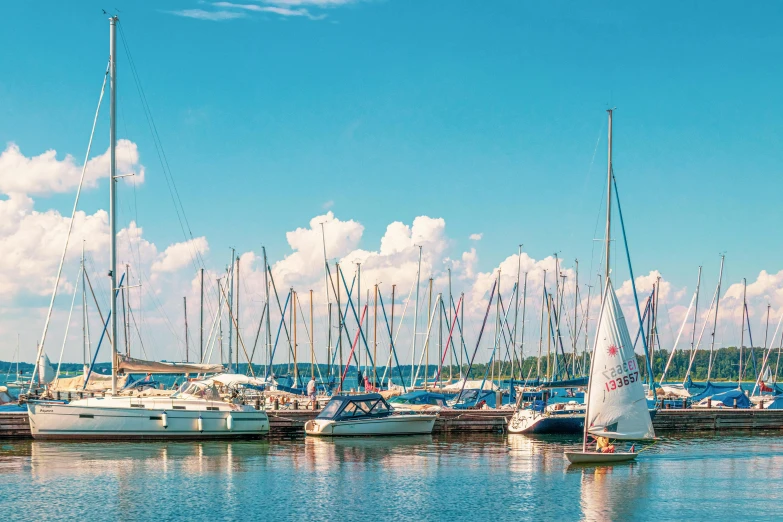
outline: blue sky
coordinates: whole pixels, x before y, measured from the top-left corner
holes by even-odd
[[[365,225],[362,248],[373,249],[389,223],[422,215],[444,218],[454,253],[470,249],[469,234],[482,233],[479,269],[488,272],[522,243],[536,260],[556,252],[588,263],[600,231],[606,167],[606,107],[615,106],[615,161],[637,275],[657,269],[677,287],[693,288],[697,264],[704,264],[712,286],[721,250],[727,252],[727,281],[782,269],[783,245],[777,239],[782,146],[781,63],[783,6],[773,2],[662,2],[642,5],[628,2],[404,1],[239,0],[234,6],[192,1],[128,2],[114,0],[194,234],[209,238],[211,262],[218,267],[229,246],[258,252],[264,243],[274,258],[289,253],[285,234],[327,210]],[[52,149],[82,160],[108,51],[107,4],[46,2],[38,4],[4,3],[0,8],[0,47],[13,52],[0,53],[0,143],[15,142],[27,157]],[[138,217],[146,238],[160,246],[183,240],[123,49],[120,55],[120,135],[136,142],[147,174],[137,193]],[[37,198],[35,206],[69,212],[73,193]],[[87,191],[81,207],[90,212],[106,207],[105,189]],[[102,117],[95,149],[105,151],[107,121]]]

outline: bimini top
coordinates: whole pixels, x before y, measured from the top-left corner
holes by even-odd
[[[390,404],[421,405],[428,405],[444,407],[446,406],[446,397],[442,394],[422,390],[418,390],[389,399]]]
[[[346,396],[334,396],[322,411],[317,417],[317,419],[346,421],[386,416],[391,414],[392,410],[388,404],[380,394],[374,393],[369,394]]]

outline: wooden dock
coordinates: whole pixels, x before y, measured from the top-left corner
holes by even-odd
[[[665,409],[657,412],[653,422],[656,432],[662,434],[718,432],[760,432],[783,431],[783,410],[735,409]],[[441,412],[434,428],[435,434],[454,433],[503,433],[512,414],[511,410],[446,410]],[[303,435],[305,422],[315,417],[320,412],[307,410],[278,410],[268,412],[270,423],[270,437],[299,437]],[[5,413],[0,413],[0,439],[9,438],[31,438],[27,413]]]

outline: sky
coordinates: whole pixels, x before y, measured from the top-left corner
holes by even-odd
[[[119,183],[120,259],[131,266],[130,295],[145,353],[131,341],[133,354],[173,360],[184,357],[182,297],[187,295],[191,341],[198,336],[198,267],[207,269],[207,325],[218,304],[216,280],[230,262],[231,247],[240,253],[240,333],[254,338],[264,301],[261,246],[266,248],[281,295],[293,286],[303,301],[315,290],[316,356],[323,358],[326,334],[322,239],[330,261],[342,261],[348,280],[362,261],[362,293],[378,282],[387,303],[394,283],[401,309],[415,279],[419,244],[423,246],[421,305],[425,309],[428,277],[434,277],[434,293],[447,292],[448,268],[452,269],[454,294],[466,292],[466,334],[474,345],[492,282],[499,266],[504,302],[512,302],[519,244],[523,244],[522,271],[528,271],[527,354],[536,343],[544,268],[554,272],[554,254],[564,260],[568,284],[573,285],[578,258],[582,317],[589,283],[596,285],[601,264],[607,155],[607,108],[614,107],[613,156],[634,269],[642,301],[661,275],[661,344],[671,348],[695,289],[698,267],[703,266],[698,332],[717,284],[720,253],[726,253],[718,345],[739,343],[742,279],[746,277],[753,343],[760,346],[769,302],[772,328],[783,313],[783,244],[778,240],[782,105],[780,101],[783,6],[772,2],[659,2],[655,4],[491,1],[353,0],[280,0],[116,2],[1,4],[0,45],[15,52],[0,53],[0,283],[0,361],[14,358],[18,333],[23,360],[31,360],[42,333],[109,54],[107,10],[121,16],[118,48],[118,157],[120,173],[131,174]],[[108,301],[108,157],[108,95],[100,112],[63,275],[45,347],[51,359],[59,359],[83,241],[103,314]],[[635,314],[620,229],[613,228],[613,277],[630,325]],[[62,358],[74,362],[82,360],[81,288],[77,298]],[[412,311],[408,311],[397,345],[410,358]],[[90,343],[96,344],[101,323],[92,307]],[[479,358],[488,356],[494,336],[485,336]],[[152,131],[141,99],[145,99],[155,125]]]

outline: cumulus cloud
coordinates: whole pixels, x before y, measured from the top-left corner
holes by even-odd
[[[68,154],[61,160],[57,158],[57,153],[53,148],[36,156],[25,156],[17,144],[10,142],[0,156],[0,192],[7,194],[18,193],[34,196],[47,195],[73,191],[78,185],[82,170],[82,167],[72,155]],[[135,174],[122,179],[130,183],[142,183],[144,179],[144,168],[140,163],[137,144],[125,139],[119,139],[117,145],[117,175]],[[106,152],[89,160],[87,166],[84,183],[86,188],[95,187],[99,179],[108,178],[110,163],[108,148]]]
[[[173,244],[166,248],[164,252],[160,254],[157,260],[152,264],[151,269],[153,273],[168,272],[174,272],[190,264],[197,254],[204,254],[208,249],[208,243],[205,237],[199,237],[187,241]]]
[[[479,241],[482,239],[483,235],[483,233],[474,233],[469,236],[469,239],[475,241]]]

